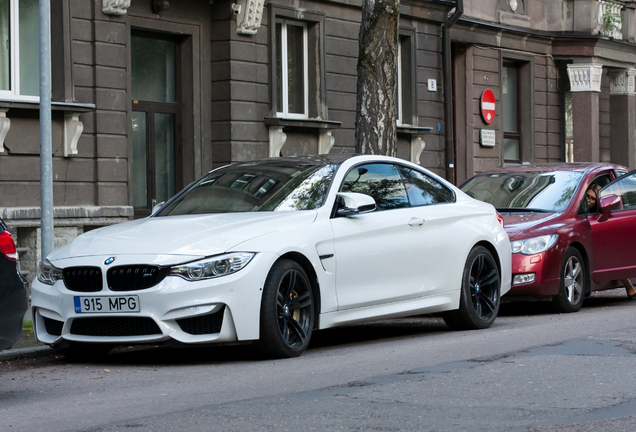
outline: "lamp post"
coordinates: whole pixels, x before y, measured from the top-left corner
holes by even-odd
[[[50,0],[39,0],[39,7],[40,41],[39,50],[40,60],[39,64],[40,70],[40,149],[41,215],[41,255],[43,261],[53,249],[53,233],[54,227],[53,218],[53,187],[52,164],[51,102],[51,53],[50,30]]]

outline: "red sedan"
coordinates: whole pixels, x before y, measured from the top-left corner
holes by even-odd
[[[628,170],[623,166],[601,163],[571,163],[522,166],[479,173],[464,183],[460,188],[472,197],[493,204],[503,217],[512,248],[512,287],[506,297],[520,300],[537,299],[551,300],[559,312],[575,312],[581,308],[584,299],[594,291],[625,286],[630,294],[634,293],[628,279],[636,278],[636,170],[626,175]]]

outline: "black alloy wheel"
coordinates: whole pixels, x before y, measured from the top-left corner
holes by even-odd
[[[312,288],[305,271],[299,264],[291,260],[281,260],[274,265],[266,281],[263,294],[261,310],[261,334],[257,346],[266,357],[275,358],[295,357],[301,355],[307,347],[311,338],[314,322],[314,309]]]
[[[448,312],[443,315],[444,320],[450,328],[467,330],[489,328],[496,319],[500,304],[500,288],[501,284],[499,270],[495,261],[489,250],[482,246],[477,246],[469,253],[463,273],[460,303],[458,310]]]

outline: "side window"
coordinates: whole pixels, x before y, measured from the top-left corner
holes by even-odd
[[[416,170],[400,166],[399,171],[403,176],[409,200],[412,206],[417,206],[453,202],[455,196],[451,190],[436,180]]]
[[[396,166],[391,164],[369,164],[353,168],[347,175],[342,185],[341,192],[353,192],[365,194],[373,197],[376,202],[377,210],[384,210],[409,207],[409,202],[404,184]]]
[[[636,172],[632,172],[631,174],[623,177],[607,188],[601,191],[600,195],[602,197],[614,194],[620,196],[622,203],[622,208],[619,210],[636,210]]]
[[[580,215],[591,213],[596,213],[598,210],[598,198],[597,194],[600,189],[608,184],[612,181],[611,175],[608,173],[601,175],[597,177],[591,182],[586,187],[585,194],[582,201],[578,211]],[[590,188],[593,188],[593,191],[589,191]]]
[[[615,172],[615,178],[618,178],[628,173],[628,171],[626,170],[620,169],[616,169]]]

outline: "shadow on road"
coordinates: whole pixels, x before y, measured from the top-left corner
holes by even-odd
[[[125,346],[117,347],[108,355],[93,361],[75,361],[58,355],[54,362],[62,364],[67,363],[86,363],[110,367],[123,366],[186,366],[202,364],[211,365],[218,364],[262,361],[251,345],[228,345],[221,346],[173,348],[162,346]],[[338,348],[350,345],[376,343],[433,335],[451,331],[439,316],[426,316],[387,320],[323,330],[314,333],[308,354],[325,349]],[[549,302],[513,302],[501,304],[499,317],[554,315]],[[610,307],[629,307],[636,304],[626,298],[624,291],[614,290],[595,294],[584,301],[583,312]]]
[[[551,302],[547,301],[519,301],[517,302],[508,302],[502,303],[498,316],[503,317],[523,316],[552,315],[556,313],[551,307]],[[621,307],[628,306],[632,304],[636,305],[636,303],[628,299],[623,289],[611,289],[613,290],[602,291],[593,293],[592,296],[584,300],[583,306],[582,310],[591,310],[608,307]]]
[[[124,346],[116,347],[110,354],[94,360],[73,360],[60,355],[54,360],[61,364],[68,363],[101,365],[106,367],[145,366],[185,366],[201,364],[213,365],[218,364],[244,362],[255,362],[263,360],[251,345],[227,345],[219,346],[174,348],[163,346]],[[450,331],[441,318],[427,316],[404,319],[388,320],[319,331],[314,333],[308,352],[354,344],[362,344],[415,337],[419,337],[430,334]]]
[[[443,319],[428,316],[402,319],[388,320],[324,330],[315,333],[312,339],[311,348],[333,347],[334,346],[359,343],[380,342],[390,339],[394,340],[422,336],[427,334],[451,331],[442,320]]]

